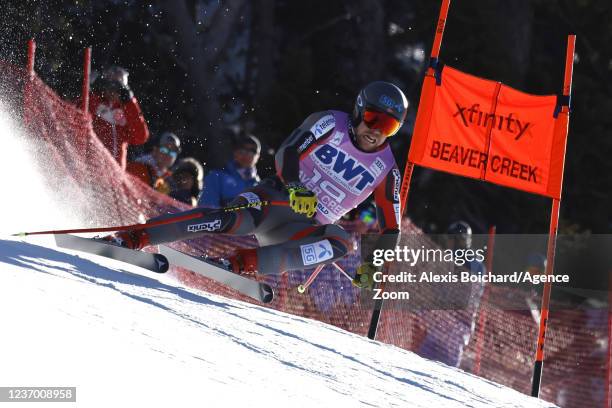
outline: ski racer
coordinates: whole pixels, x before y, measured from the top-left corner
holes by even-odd
[[[399,87],[387,82],[377,81],[369,84],[359,92],[351,115],[338,111],[330,110],[311,114],[283,143],[275,156],[276,176],[262,180],[260,184],[241,193],[231,202],[230,207],[265,201],[288,201],[290,206],[258,206],[227,212],[222,209],[211,209],[198,218],[130,231],[121,231],[105,238],[130,249],[140,249],[144,246],[195,238],[203,234],[218,233],[237,235],[256,235],[260,248],[239,249],[227,261],[228,269],[240,274],[279,274],[285,271],[310,268],[338,260],[350,251],[351,236],[335,222],[370,196],[374,195],[380,232],[376,247],[387,249],[395,247],[400,231],[400,206],[399,202],[400,174],[387,139],[399,130],[405,119],[409,102]],[[358,287],[372,288],[374,268],[370,257],[359,267],[353,283]],[[173,214],[153,219],[158,220],[177,215]],[[182,213],[202,212],[201,208]]]

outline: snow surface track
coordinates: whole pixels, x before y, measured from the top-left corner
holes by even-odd
[[[0,333],[0,386],[77,386],[77,402],[53,405],[86,407],[95,406],[140,407],[145,406],[194,407],[427,407],[549,407],[553,405],[529,397],[510,389],[443,365],[425,360],[410,352],[348,333],[329,325],[183,287],[169,276],[153,274],[141,269],[99,257],[55,248],[48,237],[19,241],[0,237],[0,310],[2,325]]]

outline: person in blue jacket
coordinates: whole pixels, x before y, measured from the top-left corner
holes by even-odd
[[[252,135],[242,135],[233,144],[233,158],[225,164],[224,168],[211,170],[205,178],[204,183],[205,187],[201,194],[198,202],[198,206],[212,208],[220,208],[225,206],[243,191],[258,184],[260,179],[257,173],[256,164],[260,157],[261,145],[258,139]]]

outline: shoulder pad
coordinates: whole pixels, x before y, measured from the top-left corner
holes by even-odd
[[[332,114],[327,113],[316,121],[314,125],[310,128],[310,132],[314,135],[315,139],[318,139],[330,131],[334,129],[336,123],[335,118]]]

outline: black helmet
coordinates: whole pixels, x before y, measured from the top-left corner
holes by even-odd
[[[163,146],[170,146],[178,153],[182,152],[181,151],[181,142],[177,135],[172,132],[166,131],[160,136],[158,143],[160,147]]]
[[[472,230],[470,226],[467,222],[463,221],[456,221],[449,225],[447,232],[449,238],[455,240],[455,244],[460,247],[471,248],[472,240]]]
[[[449,225],[447,232],[449,234],[465,234],[470,235],[472,234],[472,230],[470,226],[467,222],[463,221],[456,221]]]
[[[203,188],[204,178],[204,171],[203,167],[200,162],[193,158],[188,157],[180,160],[176,163],[172,170],[173,175],[175,176],[181,173],[186,173],[191,175],[194,179],[194,186],[192,190],[194,196],[197,196]]]
[[[363,120],[365,109],[370,109],[379,112],[385,113],[397,120],[401,125],[405,120],[409,104],[406,97],[400,88],[388,82],[380,81],[376,81],[369,84],[360,91],[357,97],[353,112],[352,123],[355,128]]]
[[[257,137],[251,134],[247,133],[242,133],[235,138],[232,143],[232,149],[235,150],[248,146],[252,147],[254,154],[261,154],[261,143]]]
[[[128,78],[129,74],[127,70],[118,66],[112,66],[99,73],[97,72],[92,72],[90,79],[92,87],[91,88],[94,93],[102,93],[111,92],[118,93],[121,101],[126,102],[134,96],[128,84]]]
[[[128,87],[128,80],[129,72],[125,69],[119,66],[111,66],[102,73],[102,77],[109,81],[113,82],[117,82],[122,87]]]

